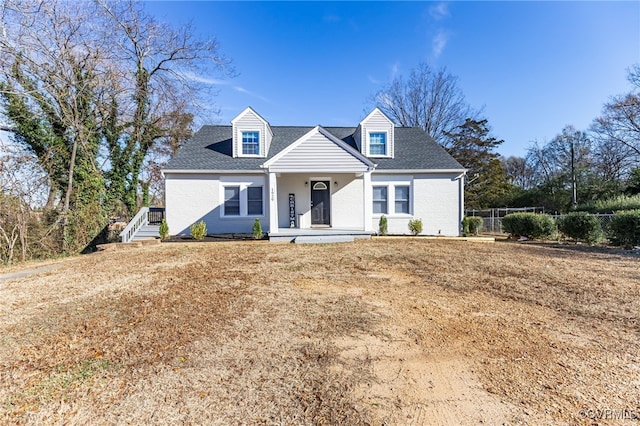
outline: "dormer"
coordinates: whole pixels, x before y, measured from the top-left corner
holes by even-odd
[[[376,108],[361,121],[356,130],[354,138],[361,153],[368,157],[375,158],[393,158],[394,154],[394,124],[380,109]]]
[[[231,121],[233,132],[233,157],[242,157],[265,158],[268,153],[273,136],[269,123],[250,107],[248,107]]]

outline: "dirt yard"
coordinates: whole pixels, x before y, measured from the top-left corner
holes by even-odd
[[[636,424],[640,418],[640,257],[628,252],[501,242],[493,244],[410,239],[372,241],[327,245],[270,244],[262,242],[165,244],[105,252],[75,258],[32,276],[0,281],[0,424],[345,424],[397,425]]]

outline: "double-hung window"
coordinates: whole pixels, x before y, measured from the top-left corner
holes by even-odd
[[[259,131],[242,131],[242,155],[260,155],[260,150]]]
[[[410,214],[409,205],[409,186],[395,186],[395,214]]]
[[[390,182],[373,186],[373,214],[376,215],[388,214],[393,215],[406,215],[411,214],[411,185],[406,183],[398,183]]]
[[[224,206],[224,216],[240,216],[240,186],[225,186],[224,189],[224,199],[225,197]]]
[[[235,217],[262,216],[264,213],[264,187],[261,185],[256,185],[248,183],[228,184],[223,185],[223,192],[224,196],[221,217]]]
[[[388,188],[385,186],[373,186],[373,214],[387,214],[388,194]]]
[[[369,135],[369,151],[371,156],[383,156],[387,155],[387,134],[384,132],[370,132]]]
[[[261,216],[263,213],[263,186],[251,186],[247,188],[247,214],[251,216]]]

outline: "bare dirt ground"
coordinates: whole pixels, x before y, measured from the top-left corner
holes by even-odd
[[[448,242],[407,239],[320,245],[251,243],[167,244],[94,254],[65,261],[55,269],[0,282],[0,423],[21,424],[351,424],[396,425],[635,424],[640,418],[640,258],[630,253],[527,244]]]

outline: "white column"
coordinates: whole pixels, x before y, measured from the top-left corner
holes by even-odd
[[[363,208],[364,218],[364,231],[370,232],[373,231],[372,217],[373,215],[372,196],[371,175],[371,171],[368,171],[363,174],[363,196],[364,204]]]
[[[268,177],[268,189],[269,211],[269,232],[278,232],[278,207],[277,198],[278,200],[277,191],[277,178],[276,173],[269,172]]]
[[[459,209],[458,232],[458,236],[462,235],[461,234],[462,221],[464,217],[465,213],[464,206],[464,188],[465,174],[462,174],[459,180]]]

